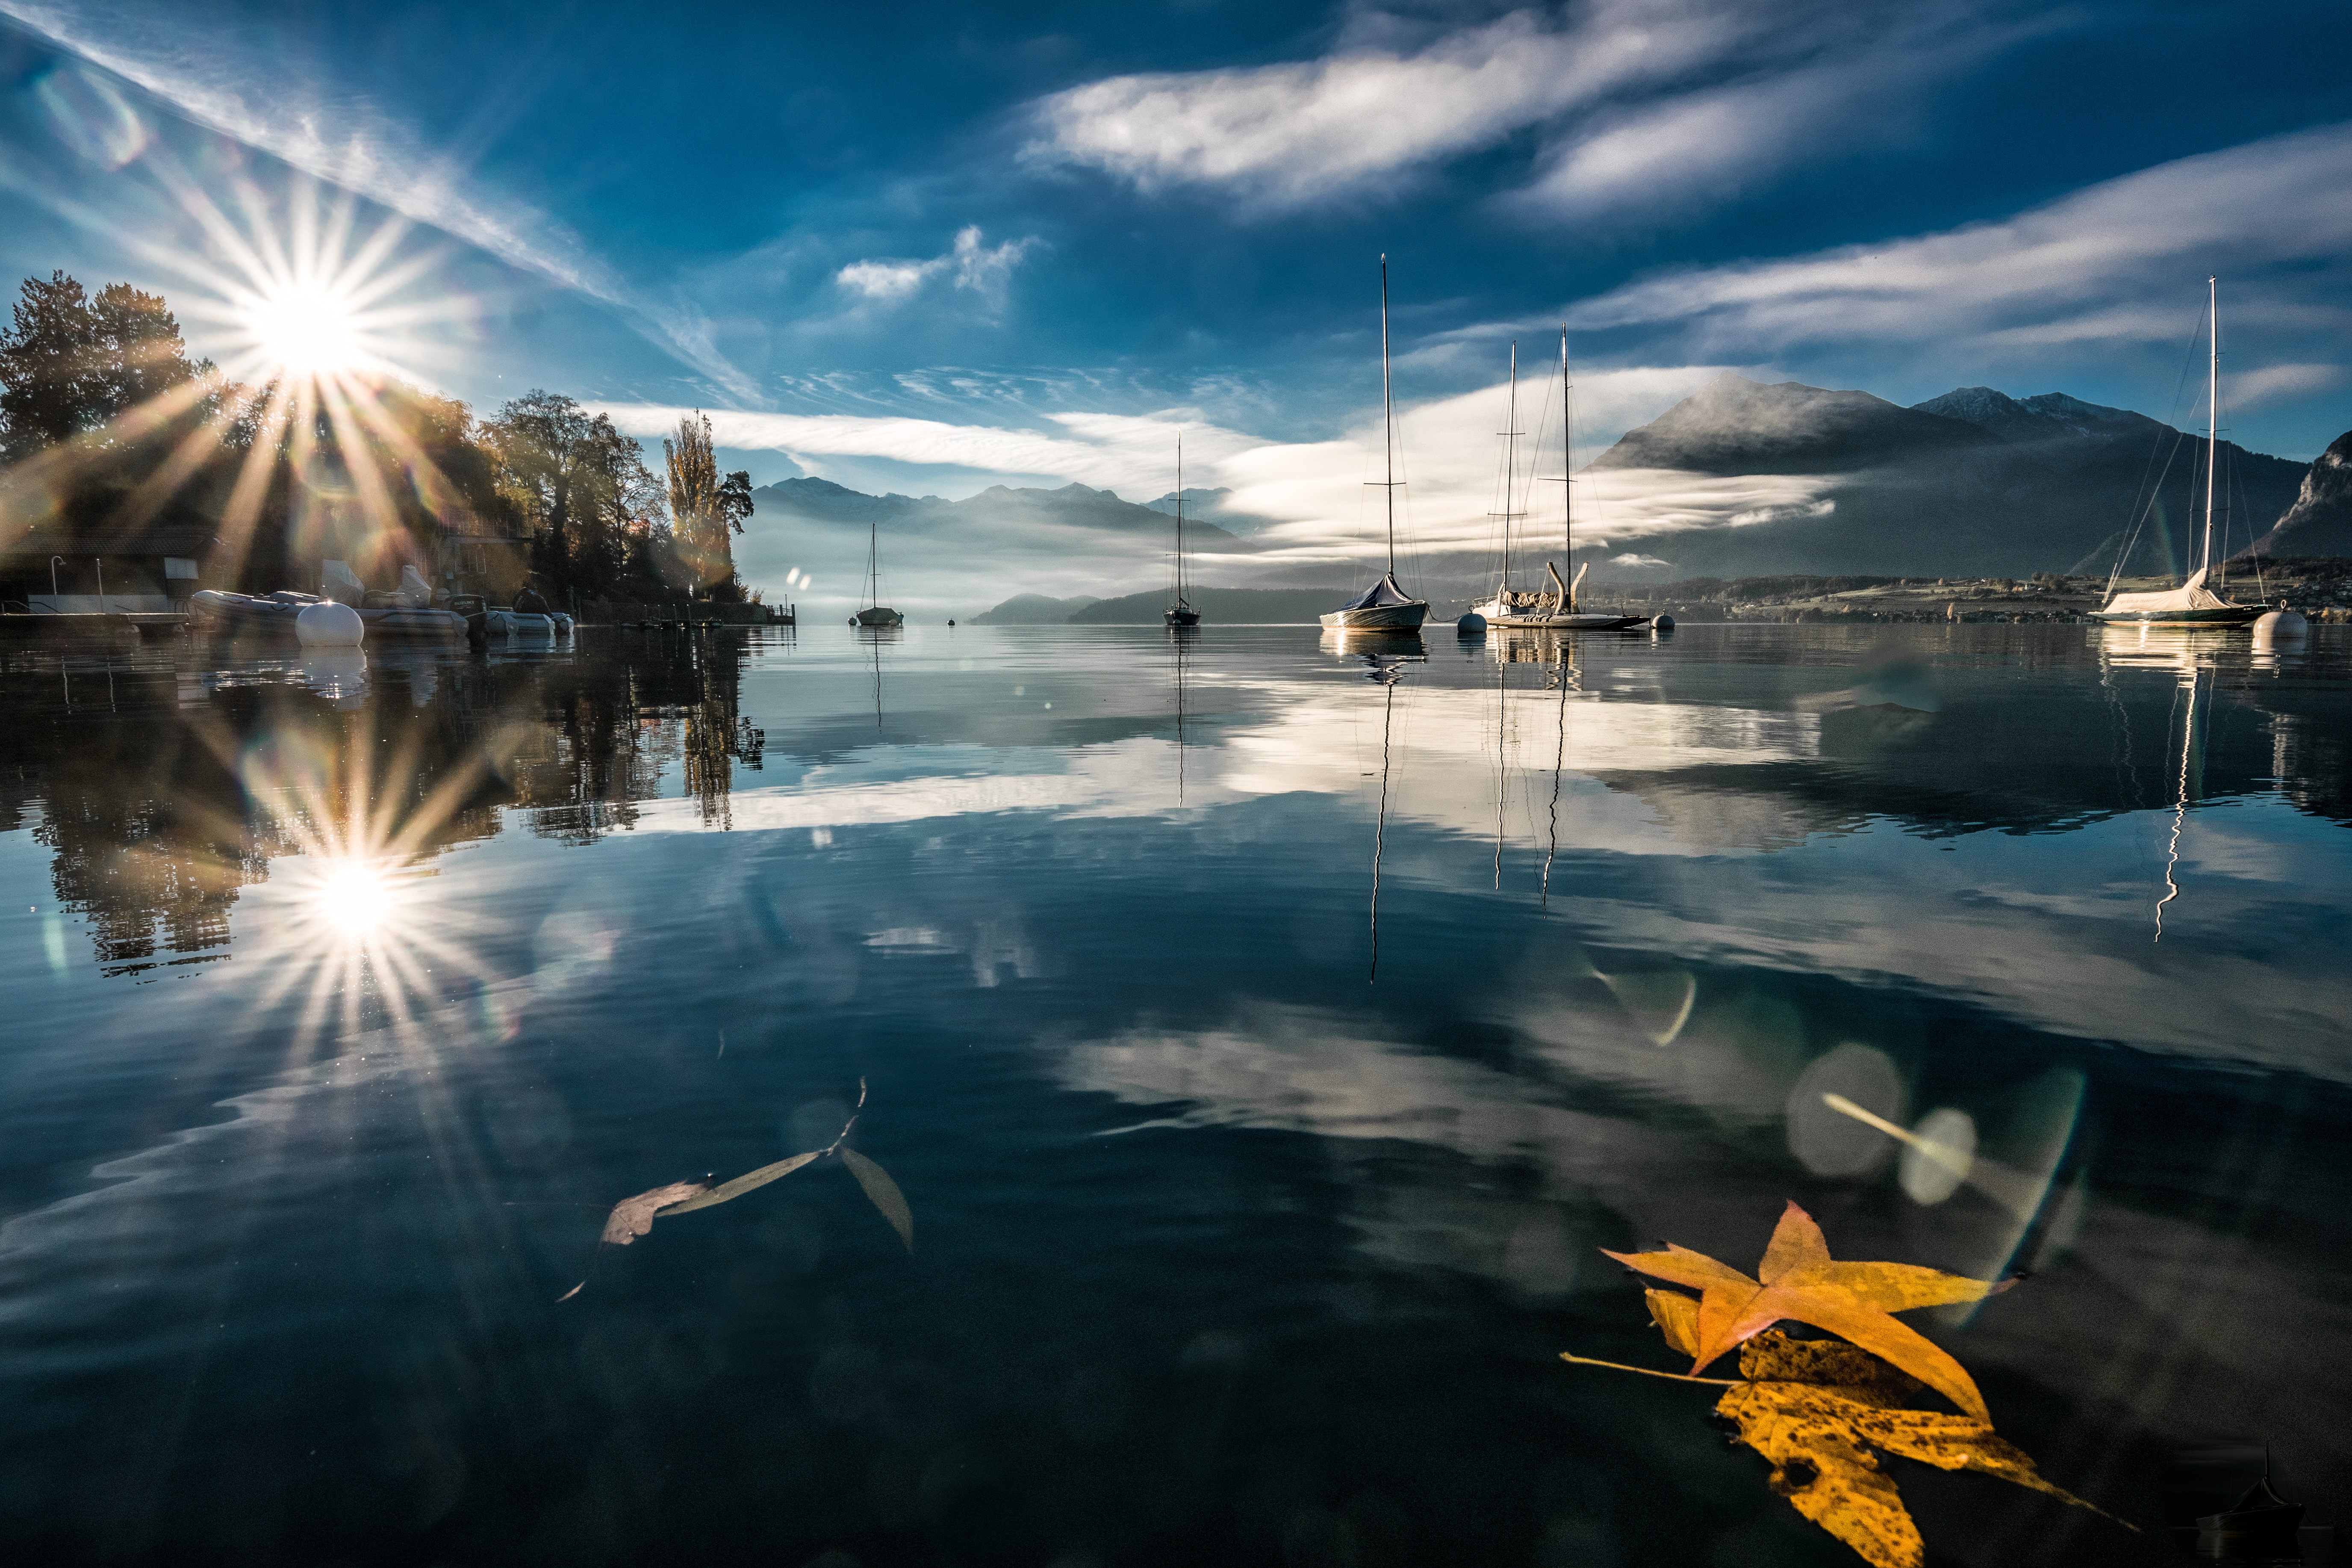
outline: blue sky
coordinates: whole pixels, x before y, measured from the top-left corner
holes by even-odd
[[[202,347],[236,360],[236,246],[350,198],[348,252],[380,239],[372,342],[391,363],[484,407],[535,384],[600,403],[647,435],[682,406],[730,411],[721,443],[761,481],[813,471],[862,488],[961,495],[999,479],[1164,490],[1168,426],[1198,430],[1198,477],[1306,513],[1310,476],[1355,478],[1377,402],[1377,256],[1391,254],[1400,396],[1422,480],[1486,430],[1508,340],[1539,358],[1564,317],[1577,333],[1581,445],[1608,441],[1725,367],[1916,401],[1964,384],[2078,395],[2191,422],[2172,396],[2209,271],[2221,274],[2231,430],[2252,447],[2306,459],[2352,423],[2352,13],[2341,5],[1621,0],[1556,8],[1244,5],[556,7],[0,2],[0,266],[163,289]]]

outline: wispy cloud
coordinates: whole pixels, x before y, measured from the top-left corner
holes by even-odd
[[[1630,205],[1670,208],[1833,145],[1842,121],[1883,139],[1895,100],[1932,77],[1950,74],[2026,32],[2000,20],[2000,5],[1935,3],[1897,5],[1727,3],[1724,0],[1597,0],[1561,22],[1530,9],[1400,47],[1386,39],[1403,25],[1375,13],[1318,60],[1236,68],[1118,76],[1065,91],[1034,104],[1030,160],[1097,168],[1149,191],[1185,185],[1228,188],[1263,209],[1308,206],[1538,129],[1548,132],[1537,178],[1511,200],[1527,212],[1569,217]]]
[[[2228,377],[2224,392],[2225,406],[2242,409],[2323,392],[2342,384],[2347,376],[2342,365],[2325,363],[2276,363]]]
[[[1797,342],[1948,343],[1968,339],[2008,347],[2103,340],[2160,342],[2180,335],[2184,311],[2115,303],[2118,299],[2171,301],[2182,298],[2184,282],[2223,268],[2237,301],[2229,314],[2240,325],[2344,329],[2352,313],[2304,303],[2316,297],[2306,276],[2292,290],[2270,288],[2263,268],[2341,267],[2352,241],[2352,125],[2332,125],[2176,161],[2089,187],[2007,220],[1798,258],[1678,271],[1632,284],[1575,307],[1570,324],[1588,329],[1675,322],[1694,353],[1756,359]]]
[[[506,263],[610,306],[644,334],[737,395],[749,395],[752,385],[715,349],[704,321],[689,309],[646,298],[608,267],[563,223],[510,196],[483,187],[458,158],[425,146],[413,132],[359,98],[329,99],[283,68],[272,69],[236,49],[216,31],[198,32],[194,16],[163,7],[94,0],[72,5],[0,0],[0,13],[47,43],[151,95],[178,115],[473,246]],[[121,116],[137,111],[110,90],[103,146],[119,149],[135,139]]]
[[[959,231],[949,252],[925,259],[883,258],[860,260],[839,268],[835,279],[842,289],[866,300],[888,305],[912,297],[934,278],[952,276],[954,289],[978,293],[992,310],[1002,310],[1013,269],[1041,242],[1034,236],[987,247],[979,226],[969,226]]]

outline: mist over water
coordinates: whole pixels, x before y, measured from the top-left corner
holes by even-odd
[[[0,667],[0,973],[12,1005],[0,1100],[0,1528],[37,1563],[1611,1563],[1845,1562],[1704,1418],[1711,1392],[1560,1363],[1559,1351],[1669,1367],[1633,1279],[1598,1253],[1672,1241],[1748,1267],[1790,1198],[1820,1218],[1836,1255],[2030,1278],[1971,1312],[1916,1316],[1979,1379],[2001,1430],[2060,1484],[2153,1527],[2168,1452],[2202,1440],[2269,1443],[2280,1491],[2322,1507],[2351,1457],[2335,1415],[2352,1243],[2340,1206],[2352,1110],[2339,889],[2352,883],[2352,640],[2324,626],[2301,648],[2073,627],[1690,627],[1664,637],[1341,642],[1307,628],[969,627],[862,633],[807,617],[801,628],[698,637],[598,630],[545,653],[313,658],[178,642],[114,658],[11,653]],[[2147,1541],[2020,1489],[1904,1470],[1901,1483],[1939,1561],[1989,1564],[2142,1562]],[[605,1212],[631,1194],[753,1171],[835,1137],[864,1082],[851,1145],[904,1191],[911,1251],[838,1159],[599,1249]],[[1825,1095],[1965,1159],[1927,1159]]]

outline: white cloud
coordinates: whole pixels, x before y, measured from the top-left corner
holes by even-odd
[[[2251,408],[2263,404],[2322,392],[2343,383],[2347,374],[2341,365],[2324,363],[2276,363],[2233,375],[2225,380],[2224,408]]]
[[[886,415],[806,415],[719,410],[709,413],[719,446],[783,452],[812,475],[825,476],[829,459],[875,458],[943,468],[984,476],[1016,483],[1080,483],[1142,500],[1172,489],[1173,445],[1183,431],[1188,485],[1229,489],[1228,507],[1276,523],[1253,538],[1252,569],[1371,560],[1386,548],[1376,487],[1384,457],[1379,415],[1369,411],[1341,434],[1325,441],[1283,442],[1202,421],[1185,409],[1139,416],[1070,412],[1045,416],[1046,430]],[[1496,436],[1507,393],[1502,385],[1399,408],[1400,444],[1403,456],[1400,545],[1412,556],[1475,553],[1488,550],[1497,507]],[[1718,476],[1618,468],[1580,474],[1576,495],[1580,542],[1631,541],[1696,527],[1748,524],[1821,511],[1824,481],[1806,475]],[[1720,366],[1638,367],[1579,375],[1577,463],[1586,463],[1631,426],[1647,420],[1720,374]],[[1555,538],[1560,518],[1559,484],[1528,477],[1559,474],[1558,398],[1539,379],[1522,383],[1520,417],[1534,447],[1523,451],[1513,509],[1530,512],[1532,537]],[[688,410],[663,405],[592,404],[631,435],[651,439],[669,432]]]
[[[1372,38],[1404,26],[1375,13],[1323,58],[1261,67],[1115,77],[1059,93],[1034,105],[1031,160],[1099,168],[1149,191],[1181,185],[1223,186],[1261,207],[1297,207],[1346,195],[1402,172],[1493,146],[1535,127],[1550,129],[1541,175],[1510,202],[1533,214],[1572,218],[1615,207],[1678,207],[1703,195],[1727,194],[1795,160],[1849,146],[1878,144],[1921,85],[2055,23],[2047,15],[2016,26],[1999,18],[2000,0],[1949,0],[1901,5],[1727,3],[1724,0],[1599,0],[1559,24],[1527,9],[1403,49]]]
[[[2009,219],[1884,243],[1844,247],[1802,258],[1685,270],[1632,284],[1575,307],[1570,324],[1591,329],[1666,322],[1682,324],[1698,351],[1750,357],[1799,342],[1948,343],[1960,339],[2016,345],[2111,339],[2157,342],[2178,338],[2188,322],[2184,310],[2113,303],[2119,298],[2176,302],[2217,267],[2225,267],[2225,321],[2246,326],[2343,327],[2347,314],[2296,303],[2313,296],[2307,277],[2291,289],[2272,287],[2261,272],[2268,265],[2338,264],[2352,241],[2352,126],[2332,125],[2177,161],[2092,186]]]
[[[239,57],[215,30],[198,34],[193,18],[165,7],[98,1],[71,5],[0,0],[0,12],[54,46],[140,88],[183,117],[479,248],[506,263],[612,306],[647,337],[739,395],[750,395],[751,384],[717,352],[698,312],[644,298],[593,255],[567,226],[506,194],[481,188],[452,157],[428,148],[362,98],[329,102],[280,65],[271,69]],[[105,130],[117,144],[131,132],[117,124]]]
[[[1187,184],[1236,186],[1273,206],[1309,204],[1388,173],[1478,148],[1629,85],[1671,76],[1748,43],[1766,19],[1737,10],[1616,1],[1593,7],[1578,26],[1559,29],[1528,10],[1445,36],[1413,53],[1349,46],[1320,60],[1243,68],[1122,76],[1055,94],[1034,108],[1041,135],[1029,155],[1100,168],[1149,189]]]
[[[877,303],[894,303],[910,297],[933,278],[952,273],[954,288],[977,292],[994,309],[1001,308],[1013,268],[1040,242],[1034,236],[985,247],[980,227],[970,225],[958,233],[950,252],[926,259],[881,258],[863,260],[843,267],[835,279],[843,289]]]

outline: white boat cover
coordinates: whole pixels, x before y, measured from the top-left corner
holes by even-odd
[[[364,585],[344,561],[328,560],[322,563],[322,596],[357,606],[364,604],[366,590]]]
[[[397,600],[404,607],[415,608],[430,607],[434,596],[432,588],[423,578],[413,564],[404,564],[402,568],[399,586],[396,592]]]
[[[2200,569],[2176,590],[2116,595],[2104,608],[2101,614],[2154,614],[2234,608],[2239,607],[2203,586],[2208,569]]]
[[[1341,612],[1396,606],[1418,603],[1397,584],[1391,574],[1385,574],[1381,579],[1357,597],[1339,607]]]

